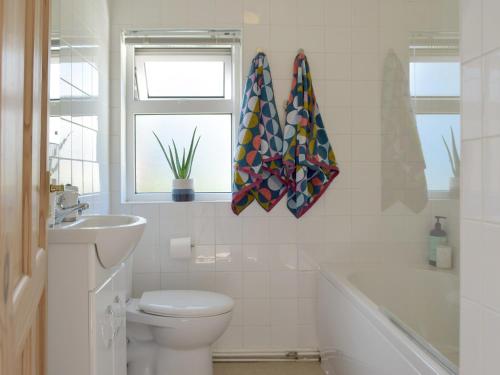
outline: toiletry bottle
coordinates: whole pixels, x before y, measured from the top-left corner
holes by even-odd
[[[48,219],[48,223],[49,227],[53,227],[55,224],[55,214],[57,202],[57,194],[60,192],[64,191],[64,186],[62,185],[57,185],[57,181],[53,177],[49,186],[49,202]]]
[[[430,232],[429,242],[429,246],[428,261],[430,265],[436,266],[437,251],[437,247],[441,245],[446,245],[448,241],[447,237],[447,233],[443,230],[440,221],[442,219],[446,219],[446,217],[440,216],[435,216],[436,220],[435,226]]]

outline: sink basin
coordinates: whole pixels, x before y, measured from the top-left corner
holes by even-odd
[[[48,240],[49,244],[94,244],[99,261],[104,268],[110,268],[119,264],[131,254],[141,237],[143,233],[146,223],[146,219],[138,216],[128,215],[85,215],[79,217],[76,222],[62,223],[49,229]]]

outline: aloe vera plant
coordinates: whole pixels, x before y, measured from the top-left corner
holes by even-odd
[[[460,175],[460,158],[456,145],[453,129],[450,127],[452,145],[451,150],[444,137],[443,135],[442,138],[447,151],[450,163],[450,164],[454,177],[458,178]]]
[[[186,157],[186,150],[184,147],[182,154],[182,160],[179,156],[178,150],[175,142],[172,138],[173,153],[171,145],[168,145],[168,154],[166,149],[160,140],[157,134],[153,130],[153,134],[158,142],[173,174],[176,179],[189,179],[191,172],[195,154],[201,137],[200,135],[195,143],[195,140],[197,128],[195,128],[192,136],[190,145],[189,150]]]

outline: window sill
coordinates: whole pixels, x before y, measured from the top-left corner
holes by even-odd
[[[428,193],[428,198],[430,201],[447,200],[459,200],[460,198],[458,194],[458,196],[454,196],[450,191],[440,190],[429,190]]]
[[[177,202],[172,200],[171,193],[147,193],[143,194],[135,194],[125,199],[122,204],[146,204],[150,203],[159,204],[192,203],[230,203],[232,199],[232,193],[195,193],[195,197],[194,201],[184,202]]]

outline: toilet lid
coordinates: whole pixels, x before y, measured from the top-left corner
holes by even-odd
[[[182,290],[164,290],[156,291],[144,292],[138,304],[139,309],[146,313],[163,316],[172,317],[205,317],[218,315],[226,313],[232,310],[234,303],[233,299],[225,295],[217,293],[204,291]]]

